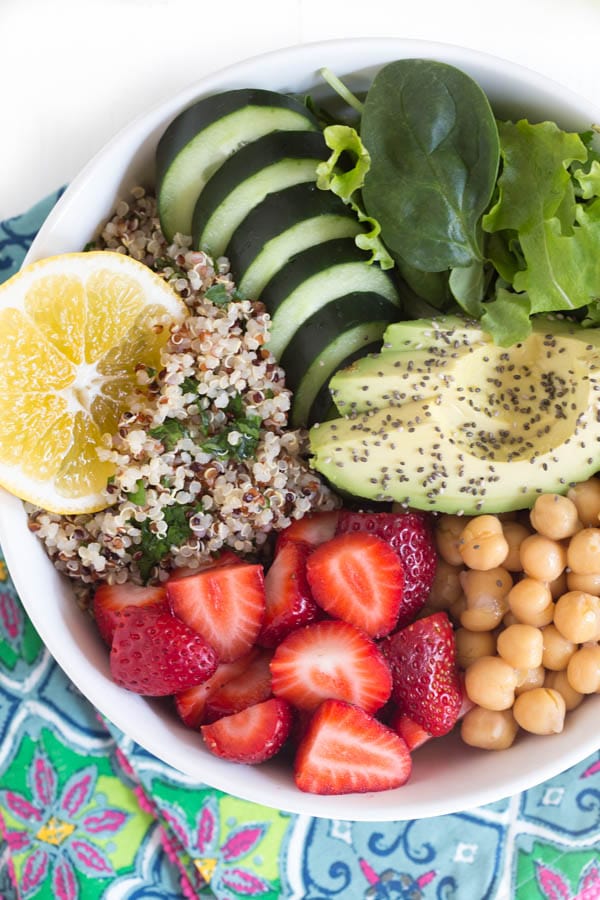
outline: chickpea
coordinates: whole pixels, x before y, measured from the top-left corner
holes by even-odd
[[[542,494],[537,498],[530,514],[531,524],[538,533],[553,540],[560,540],[570,537],[581,528],[577,508],[574,502],[568,498],[555,493]]]
[[[592,574],[600,572],[600,528],[587,527],[575,534],[570,540],[567,552],[567,563],[570,570],[579,574]]]
[[[459,578],[466,600],[466,607],[460,616],[460,621],[463,627],[473,631],[489,631],[499,625],[508,609],[507,595],[512,585],[512,578],[506,570],[501,567],[497,567],[486,571],[474,570],[467,570],[462,572]]]
[[[520,548],[522,541],[532,533],[530,529],[525,525],[516,521],[510,521],[503,524],[503,533],[509,548],[508,553],[502,564],[504,568],[511,572],[518,572],[522,571],[522,567],[520,557]]]
[[[499,656],[484,656],[474,661],[467,669],[465,673],[465,687],[467,695],[472,702],[487,709],[494,710],[510,709],[514,702],[517,674],[514,668]]]
[[[593,526],[598,524],[600,513],[600,479],[593,477],[586,481],[576,485],[569,489],[567,497],[572,500],[577,508],[579,517],[584,527]]]
[[[542,665],[547,669],[557,671],[562,670],[566,668],[570,659],[578,647],[573,641],[569,640],[552,623],[541,628],[543,639],[543,646]]]
[[[463,562],[472,569],[486,571],[500,566],[508,554],[509,547],[503,533],[502,523],[496,516],[488,515],[482,515],[474,518],[464,527],[461,533],[459,543],[459,551]]]
[[[454,622],[458,624],[461,622],[461,618],[467,607],[467,603],[466,598],[463,593],[449,608],[448,611]]]
[[[596,644],[592,644],[581,647],[572,655],[567,667],[567,679],[572,688],[579,693],[588,694],[600,692],[600,647]]]
[[[465,714],[461,723],[461,737],[466,744],[478,748],[490,750],[501,750],[506,749],[512,745],[518,731],[518,726],[510,709],[502,710],[491,710],[476,706]]]
[[[584,591],[600,597],[600,572],[596,573],[590,573],[586,574],[569,571],[566,578],[566,589],[560,593],[564,593],[568,590],[575,590]]]
[[[563,571],[557,578],[547,583],[554,601],[569,589],[567,580],[568,576],[566,571]]]
[[[450,565],[455,566],[462,566],[463,560],[458,547],[461,533],[470,520],[468,517],[448,514],[444,514],[439,518],[435,532],[435,539],[438,553],[443,560]]]
[[[570,711],[576,708],[584,700],[584,695],[576,691],[569,683],[566,669],[561,671],[551,671],[547,672],[545,677],[544,686],[558,691],[563,697],[565,701],[566,711]]]
[[[566,638],[576,644],[600,640],[600,598],[582,591],[570,591],[560,597],[556,603],[554,614],[554,623],[559,632]]]
[[[545,687],[539,687],[523,693],[516,698],[513,708],[513,714],[518,725],[525,730],[534,734],[545,735],[557,733],[563,731],[566,706],[563,696],[557,690]]]
[[[546,582],[551,582],[560,576],[567,564],[567,551],[560,543],[540,534],[533,534],[522,541],[520,549],[521,561],[524,572],[530,577]]]
[[[437,564],[436,571],[429,596],[427,600],[427,604],[431,611],[447,610],[462,594],[462,588],[459,580],[459,576],[463,568],[449,564],[441,557]]]
[[[516,669],[533,669],[538,667],[542,664],[543,648],[543,635],[540,629],[527,624],[514,624],[506,628],[498,635],[497,644],[498,654],[512,666]]]
[[[458,666],[462,669],[466,669],[477,659],[483,656],[490,656],[494,655],[496,648],[496,639],[494,634],[490,631],[472,631],[463,627],[456,629],[455,636],[456,655]]]
[[[525,691],[530,690],[536,687],[540,687],[544,685],[546,673],[544,667],[541,665],[534,668],[517,670],[517,685],[515,691],[515,696],[517,696]]]
[[[546,625],[552,622],[554,615],[554,604],[549,586],[545,583],[536,579],[525,577],[515,584],[508,594],[508,603],[511,611],[519,622],[539,627]]]

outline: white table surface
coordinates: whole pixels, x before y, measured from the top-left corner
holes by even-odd
[[[0,219],[20,213],[51,191],[70,180],[97,150],[132,117],[217,68],[262,52],[303,42],[345,37],[393,36],[441,41],[490,52],[540,71],[595,102],[600,88],[600,0],[452,0],[246,0],[43,0],[0,0]]]

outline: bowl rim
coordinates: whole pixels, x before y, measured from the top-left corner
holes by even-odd
[[[419,793],[436,764],[435,740],[421,748],[415,766],[419,773],[408,802],[402,802],[408,787],[374,794],[326,796],[306,794],[275,779],[269,781],[270,796],[265,794],[266,782],[249,767],[236,767],[239,777],[232,778],[232,765],[203,752],[200,759],[193,751],[189,730],[170,720],[167,726],[160,711],[164,704],[132,695],[125,697],[107,673],[107,653],[96,634],[83,650],[76,640],[82,613],[49,560],[36,537],[24,561],[22,545],[27,526],[22,502],[4,492],[0,493],[0,540],[10,573],[28,615],[55,660],[90,703],[132,740],[161,760],[198,782],[208,778],[207,784],[245,799],[292,813],[357,821],[388,821],[445,815],[499,801],[543,782],[579,762],[600,747],[600,738],[582,733],[580,742],[561,743],[558,736],[536,740],[556,742],[561,748],[558,759],[540,755],[535,769],[519,771],[509,765],[510,777],[501,788],[496,780],[445,796]],[[24,264],[57,251],[69,230],[64,228],[65,221],[89,188],[90,180],[100,167],[130,144],[135,135],[146,131],[145,142],[180,110],[201,96],[234,82],[252,84],[257,70],[271,72],[296,68],[306,60],[322,59],[321,65],[331,65],[330,57],[351,59],[370,68],[391,59],[413,56],[439,58],[463,68],[475,69],[526,85],[528,92],[590,121],[600,121],[600,108],[561,84],[522,65],[482,51],[444,42],[415,39],[376,37],[317,41],[280,48],[228,65],[191,84],[139,114],[113,136],[80,171],[57,202],[29,249]],[[59,600],[55,612],[62,629],[54,634],[38,595],[49,587]],[[152,719],[154,731],[148,734],[148,709],[159,711]],[[473,750],[460,742],[460,754],[473,759]],[[444,739],[446,748],[457,744],[456,734]],[[112,209],[117,195],[108,198]],[[178,739],[171,747],[174,729]],[[317,75],[307,67],[307,77]],[[467,803],[459,798],[468,792]]]

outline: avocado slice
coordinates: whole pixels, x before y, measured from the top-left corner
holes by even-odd
[[[335,405],[347,415],[313,426],[310,432],[311,464],[338,489],[366,499],[396,502],[420,509],[469,514],[507,511],[530,507],[541,492],[565,493],[571,484],[582,481],[600,469],[600,329],[583,329],[565,319],[537,319],[530,337],[509,348],[497,346],[478,325],[455,316],[390,325],[385,333],[382,352],[362,359],[335,375],[330,384]]]

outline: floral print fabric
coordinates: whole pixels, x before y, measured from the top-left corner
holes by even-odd
[[[512,798],[468,812],[425,820],[382,823],[360,823],[295,816],[238,799],[191,780],[160,762],[98,715],[53,661],[25,614],[0,554],[0,900],[43,898],[65,900],[175,900],[181,898],[288,900],[489,900],[600,900],[600,752],[548,782]],[[60,190],[25,214],[0,224],[0,282],[17,270],[35,233],[59,196]]]

